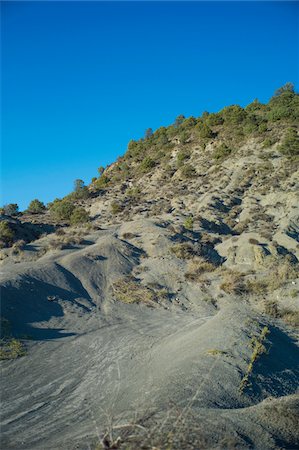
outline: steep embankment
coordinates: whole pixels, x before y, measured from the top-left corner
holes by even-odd
[[[36,223],[50,224],[58,230],[26,245],[2,250],[2,357],[12,358],[2,361],[2,447],[6,449],[74,449],[107,448],[141,449],[246,448],[266,449],[298,447],[298,333],[299,288],[298,271],[299,248],[298,193],[299,181],[296,124],[298,95],[286,91],[266,105],[254,102],[245,109],[235,106],[226,108],[220,113],[178,120],[175,126],[160,129],[146,139],[129,144],[128,152],[92,183],[81,198],[68,196],[64,201],[73,202],[90,213],[91,222],[77,227],[62,226],[51,210],[33,217]],[[276,118],[285,113],[281,106],[287,100],[290,115]]]

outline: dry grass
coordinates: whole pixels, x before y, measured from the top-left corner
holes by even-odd
[[[242,379],[240,383],[239,390],[241,394],[243,393],[245,388],[249,385],[249,378],[252,373],[254,364],[260,357],[263,354],[267,352],[264,342],[266,340],[266,336],[270,333],[269,328],[265,326],[261,331],[259,335],[252,337],[251,342],[250,340],[250,345],[252,349],[252,353],[247,367],[246,372]]]
[[[170,250],[177,258],[182,259],[192,259],[195,253],[192,245],[188,243],[180,243],[172,246]]]
[[[298,328],[299,326],[299,311],[296,311],[288,309],[282,309],[279,314],[282,320],[287,324],[293,327]]]
[[[220,290],[221,289],[228,294],[235,294],[239,295],[245,292],[246,291],[243,278],[244,276],[245,275],[237,271],[227,270],[225,270],[222,278],[222,282],[220,286]]]
[[[214,271],[217,267],[213,264],[200,258],[193,258],[188,264],[188,269],[186,273],[185,274],[185,278],[189,281],[197,282],[201,280],[202,275],[205,273]]]
[[[132,277],[126,277],[120,279],[113,283],[111,287],[114,299],[121,302],[128,304],[137,303],[144,303],[150,306],[157,306],[157,296],[155,292],[147,287],[140,284],[138,280]]]
[[[84,238],[80,230],[79,231],[75,231],[73,230],[72,234],[68,234],[64,232],[60,232],[57,237],[50,239],[48,245],[47,249],[48,251],[53,250],[59,250],[66,249],[72,246],[77,245],[82,245],[84,242]]]

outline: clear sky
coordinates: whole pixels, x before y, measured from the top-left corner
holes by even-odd
[[[72,191],[74,178],[82,178],[87,184],[97,173],[97,167],[113,162],[116,157],[124,153],[129,139],[142,137],[147,127],[155,129],[172,123],[178,114],[199,116],[204,110],[216,111],[227,105],[237,103],[244,106],[256,98],[266,102],[275,90],[288,81],[293,81],[298,89],[299,2],[82,2],[2,2],[2,128],[2,203],[17,202],[22,210],[36,197],[47,203]]]

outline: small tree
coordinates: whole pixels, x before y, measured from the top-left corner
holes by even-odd
[[[184,122],[185,118],[185,116],[184,115],[179,115],[176,119],[175,118],[174,127],[177,128]]]
[[[46,208],[43,202],[42,202],[37,199],[35,199],[31,201],[28,207],[27,211],[34,214],[40,213],[44,212]]]
[[[18,214],[18,212],[19,208],[17,204],[8,204],[3,206],[5,216],[6,215],[13,216]]]
[[[153,132],[152,128],[148,128],[145,132],[145,139],[148,139],[152,137],[153,136]]]
[[[100,166],[98,169],[99,176],[101,176],[103,173],[105,169],[103,166]]]
[[[287,82],[287,83],[275,91],[274,96],[279,96],[285,92],[289,92],[294,93],[294,84],[290,82]]]
[[[4,247],[4,246],[12,244],[14,239],[14,233],[11,229],[8,223],[4,221],[1,221],[0,224],[0,247]]]
[[[84,181],[80,179],[76,179],[74,183],[74,198],[77,199],[84,199],[88,198],[89,194],[88,188],[84,185]]]

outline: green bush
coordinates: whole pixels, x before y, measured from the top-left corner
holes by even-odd
[[[35,214],[44,212],[46,208],[43,202],[42,202],[37,199],[35,199],[30,202],[30,203],[27,210],[30,214],[31,213]]]
[[[100,189],[103,188],[107,187],[110,181],[110,178],[107,177],[109,176],[103,175],[99,178],[98,178],[94,184],[95,184],[96,188]]]
[[[212,113],[205,119],[205,123],[210,127],[216,126],[218,125],[222,125],[224,121],[220,113]]]
[[[232,151],[226,144],[222,143],[216,150],[214,153],[213,157],[217,160],[223,159],[231,154]]]
[[[180,143],[182,144],[186,144],[188,140],[190,137],[190,132],[189,132],[185,130],[183,130],[179,135]]]
[[[295,156],[299,155],[299,138],[297,130],[293,128],[288,128],[285,136],[279,149],[282,154],[288,156]]]
[[[1,340],[0,343],[0,360],[6,360],[15,359],[19,357],[23,356],[27,353],[26,352],[25,348],[21,341],[14,338],[9,338],[11,339]]]
[[[141,171],[145,173],[150,171],[154,166],[155,168],[156,162],[149,157],[145,157],[142,162],[140,166]]]
[[[199,134],[201,138],[206,139],[212,138],[214,136],[213,132],[210,127],[206,124],[205,123],[201,125],[200,124],[199,130]]]
[[[241,107],[238,105],[234,105],[226,107],[221,111],[221,114],[223,118],[225,123],[230,124],[239,124],[243,122],[246,119],[247,115],[246,111]]]
[[[184,223],[184,227],[188,230],[192,230],[191,231],[193,230],[194,221],[192,216],[187,217]]]
[[[269,120],[274,121],[285,119],[298,120],[299,118],[299,95],[294,92],[293,84],[287,83],[286,85],[276,91],[276,92],[269,102],[269,111],[267,115]]]
[[[4,221],[0,221],[0,246],[12,245],[15,235],[13,231],[10,227],[8,223]]]
[[[84,208],[80,207],[76,207],[73,211],[70,217],[70,222],[72,225],[76,225],[81,224],[88,222],[90,218],[87,212]]]
[[[191,154],[189,150],[182,150],[178,152],[177,157],[177,161],[179,166],[181,166],[182,165],[184,161],[188,160],[190,158],[190,154]]]
[[[18,214],[19,208],[17,204],[8,204],[3,206],[5,216],[6,215],[13,216]]]
[[[75,208],[74,204],[71,202],[67,200],[55,200],[50,206],[50,211],[53,216],[56,220],[62,220],[69,221],[73,212]]]

